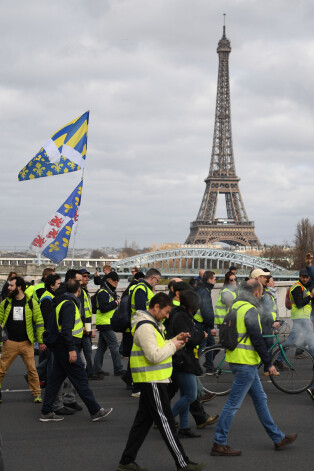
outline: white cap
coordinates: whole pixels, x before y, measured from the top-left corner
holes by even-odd
[[[254,269],[251,273],[251,275],[250,275],[252,279],[255,279],[259,277],[260,276],[271,276],[271,273],[269,272],[265,272],[264,270],[260,269]]]

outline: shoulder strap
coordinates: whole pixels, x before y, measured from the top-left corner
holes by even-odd
[[[5,312],[7,307],[8,307],[9,302],[6,298],[5,300],[4,306],[4,310]]]
[[[154,328],[158,331],[161,336],[163,336],[158,327],[157,324],[152,321],[147,320],[143,320],[139,322],[136,325],[134,332],[134,334],[138,327],[139,327],[144,324],[149,324],[153,325]]]

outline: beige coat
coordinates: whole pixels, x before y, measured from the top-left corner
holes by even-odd
[[[142,324],[135,332],[134,337],[134,341],[136,345],[142,349],[146,358],[150,363],[157,364],[173,355],[176,351],[176,348],[172,340],[167,340],[164,346],[160,348],[157,344],[156,334],[156,329],[150,324]],[[132,324],[132,328],[139,322],[143,320],[148,320],[156,323],[160,332],[163,332],[165,329],[164,325],[158,321],[146,311],[138,310],[133,317]]]

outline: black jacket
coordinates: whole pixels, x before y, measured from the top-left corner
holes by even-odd
[[[73,351],[76,346],[80,346],[82,341],[80,338],[74,337],[72,335],[72,331],[74,327],[75,323],[75,304],[79,308],[79,301],[74,294],[66,293],[53,299],[54,314],[56,313],[55,308],[63,301],[67,301],[62,306],[59,313],[59,323],[61,326],[61,332],[60,343],[64,344],[68,351]]]
[[[175,371],[190,373],[201,376],[202,372],[198,359],[195,358],[194,349],[204,340],[204,332],[200,332],[195,328],[192,316],[181,306],[176,306],[171,312],[169,324],[167,331],[167,337],[172,338],[182,332],[187,332],[191,334],[184,348],[178,351],[173,357],[173,366]]]

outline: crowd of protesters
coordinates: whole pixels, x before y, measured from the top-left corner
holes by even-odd
[[[211,455],[217,456],[238,456],[242,451],[230,448],[227,443],[228,432],[233,418],[248,392],[251,396],[259,418],[278,451],[296,439],[297,434],[285,435],[274,423],[269,413],[264,392],[256,369],[261,360],[264,364],[264,375],[278,375],[286,368],[279,355],[273,366],[268,349],[273,341],[261,336],[272,334],[279,326],[279,314],[273,277],[267,269],[253,269],[245,280],[237,282],[237,267],[231,266],[225,276],[215,307],[212,300],[212,290],[217,282],[215,273],[210,270],[200,270],[199,274],[188,283],[179,278],[172,279],[168,284],[169,294],[154,292],[162,274],[155,268],[150,268],[145,274],[136,267],[132,268],[132,280],[121,296],[130,298],[131,327],[124,332],[120,344],[111,324],[111,318],[122,300],[116,292],[120,276],[106,264],[102,276],[98,270],[94,275],[94,284],[100,286],[92,300],[88,288],[91,273],[85,268],[68,270],[63,281],[53,268],[45,268],[40,282],[35,285],[29,277],[21,277],[15,272],[10,273],[1,293],[0,316],[0,344],[2,348],[0,362],[0,403],[2,402],[1,385],[11,365],[17,356],[21,356],[26,367],[25,378],[32,393],[34,403],[41,404],[40,422],[62,421],[66,415],[71,415],[83,409],[77,400],[77,394],[86,406],[93,422],[104,419],[112,412],[112,408],[103,409],[97,401],[90,385],[91,381],[102,380],[111,373],[101,370],[106,349],[110,350],[114,376],[121,377],[133,398],[139,398],[139,408],[118,467],[119,471],[145,471],[134,460],[152,424],[158,428],[179,470],[194,471],[204,469],[204,464],[190,461],[179,439],[201,437],[189,427],[189,412],[192,416],[198,430],[217,424]],[[197,357],[205,347],[214,345],[225,317],[232,308],[237,310],[238,331],[247,336],[241,347],[226,353],[235,379],[230,394],[220,417],[216,414],[209,415],[202,404],[214,400],[216,395],[203,389],[200,377],[203,373]],[[311,254],[307,254],[304,268],[299,271],[299,280],[291,286],[287,295],[292,321],[291,333],[285,342],[286,346],[293,343],[306,347],[314,354],[314,342],[313,325],[314,271]],[[213,373],[213,358],[206,354],[204,366],[208,375]],[[94,358],[92,354],[92,339],[98,342]],[[314,384],[306,391],[314,401]],[[92,313],[96,314],[96,328],[92,328]],[[123,368],[121,357],[128,357],[127,367]],[[36,367],[35,352],[39,354]],[[297,357],[302,358],[301,347]],[[2,457],[0,436],[0,463]],[[179,418],[178,430],[175,420]],[[179,390],[179,398],[174,398]]]

